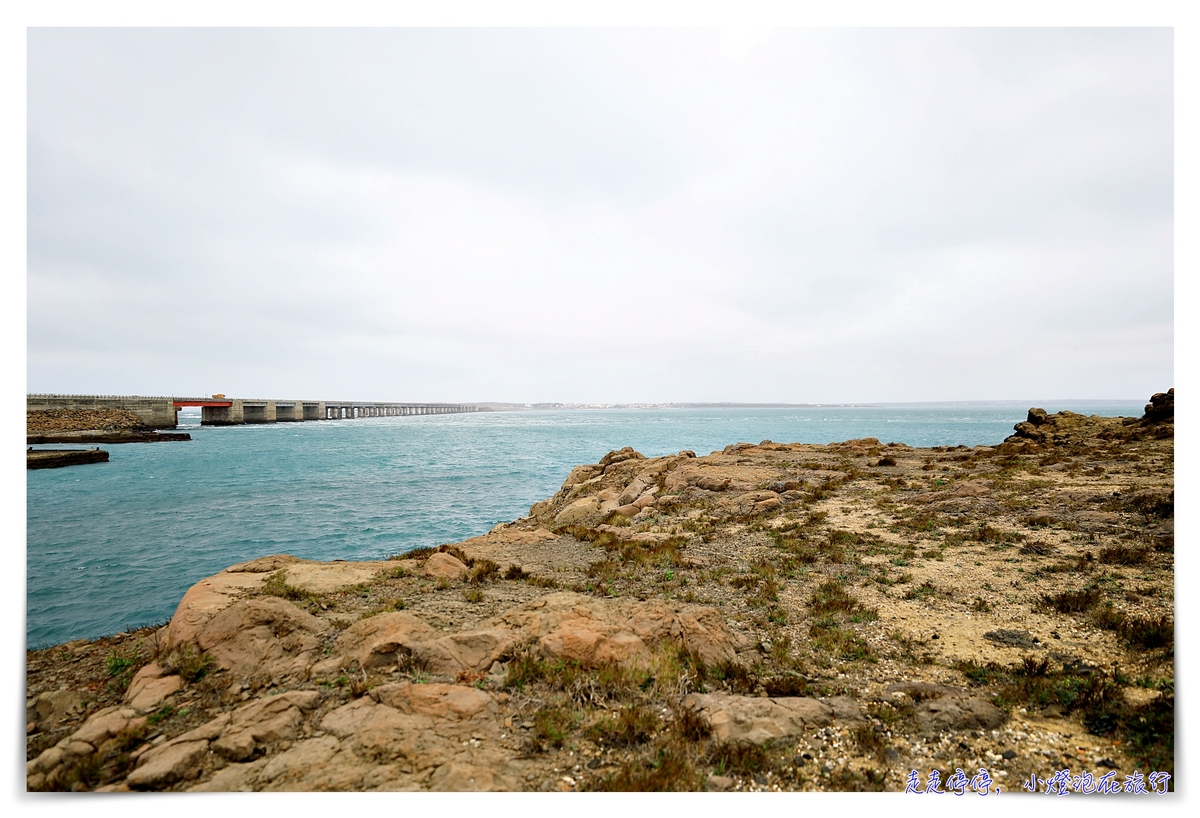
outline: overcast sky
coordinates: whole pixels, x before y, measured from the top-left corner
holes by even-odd
[[[28,40],[28,391],[450,401],[868,401],[1146,397],[1173,384],[1173,55],[1170,29],[779,30],[399,29],[100,29],[31,29]]]

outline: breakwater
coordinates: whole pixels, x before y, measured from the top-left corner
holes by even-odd
[[[470,404],[372,401],[317,400],[231,398],[221,395],[204,397],[31,394],[27,396],[27,412],[63,409],[103,409],[128,411],[137,416],[145,426],[156,429],[175,428],[178,424],[178,411],[185,407],[201,407],[201,424],[215,426],[421,415],[455,414],[481,411],[481,407]]]
[[[109,458],[109,452],[96,448],[85,450],[46,450],[36,451],[30,448],[27,452],[27,469],[36,469],[59,468],[67,466],[101,462],[107,462]]]

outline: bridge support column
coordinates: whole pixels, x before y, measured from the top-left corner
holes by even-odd
[[[242,401],[234,399],[229,407],[202,407],[201,414],[201,425],[219,426],[224,425],[241,425],[244,421],[244,409]]]
[[[248,424],[265,423],[273,423],[277,421],[275,401],[259,401],[249,402],[243,401],[243,422]]]
[[[276,402],[275,406],[276,410],[276,418],[277,422],[298,422],[304,420],[303,403],[299,401],[289,403],[287,402]]]

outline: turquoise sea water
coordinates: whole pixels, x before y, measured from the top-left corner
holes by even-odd
[[[916,446],[998,444],[1025,415],[1027,406],[986,407],[625,410],[506,412],[214,428],[187,426],[192,442],[108,445],[109,463],[27,472],[27,643],[33,648],[167,620],[189,585],[236,562],[281,552],[312,559],[370,559],[483,534],[498,522],[524,517],[531,504],[554,493],[574,465],[595,462],[610,450],[630,445],[649,457],[691,449],[701,456],[732,443],[761,441],[825,443],[869,436]],[[1051,412],[1064,408],[1084,414],[1140,416],[1141,402],[1043,408]]]

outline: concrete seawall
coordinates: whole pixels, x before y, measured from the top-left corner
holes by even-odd
[[[56,409],[119,409],[132,412],[148,427],[156,429],[176,428],[179,409],[185,407],[202,407],[202,425],[233,425],[437,414],[453,414],[481,411],[480,407],[469,404],[388,402],[366,401],[314,401],[279,399],[238,399],[221,396],[203,397],[155,396],[157,397],[31,394],[27,398],[27,412]]]
[[[174,428],[177,424],[177,410],[171,397],[63,395],[32,394],[27,396],[27,412],[57,409],[118,409],[128,411],[136,415],[148,428]]]

